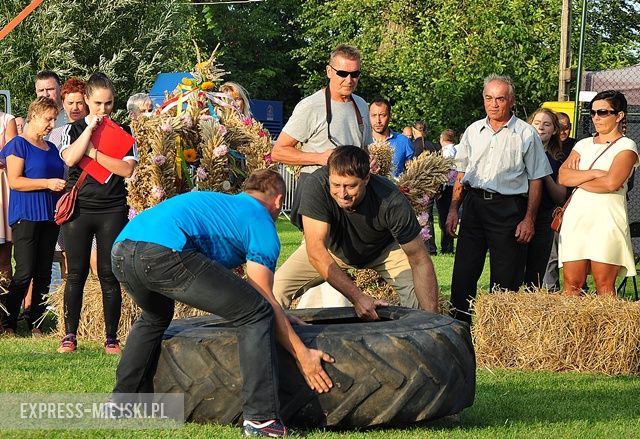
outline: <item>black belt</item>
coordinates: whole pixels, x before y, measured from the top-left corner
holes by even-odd
[[[526,196],[526,194],[514,194],[508,195],[502,194],[495,192],[491,192],[481,189],[470,187],[465,187],[465,190],[472,194],[473,194],[485,200],[489,200],[506,198],[521,197]]]

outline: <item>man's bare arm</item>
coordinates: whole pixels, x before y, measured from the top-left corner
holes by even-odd
[[[326,165],[328,158],[333,151],[333,147],[329,148],[325,151],[321,153],[306,152],[295,148],[299,141],[284,132],[281,132],[272,150],[271,155],[272,160],[280,163],[292,165]]]
[[[343,294],[354,306],[359,317],[369,320],[376,320],[380,318],[375,311],[376,306],[386,305],[384,302],[376,300],[363,293],[343,271],[338,265],[329,252],[326,244],[329,234],[330,224],[304,216],[302,216],[303,223],[305,243],[310,262],[320,275],[324,279],[332,286]]]
[[[307,348],[293,329],[283,309],[277,302],[273,293],[273,272],[267,267],[255,262],[247,261],[247,274],[249,283],[272,305],[275,314],[276,336],[279,343],[296,359],[298,366],[310,388],[319,393],[328,392],[332,386],[332,381],[322,366],[322,361],[333,362],[333,357],[320,350]]]
[[[436,275],[433,264],[422,239],[419,235],[411,241],[401,246],[406,255],[411,266],[415,293],[421,308],[427,311],[438,313],[438,292],[439,290]]]

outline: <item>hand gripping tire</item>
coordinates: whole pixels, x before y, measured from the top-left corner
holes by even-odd
[[[281,416],[287,425],[309,428],[324,426],[342,428],[395,425],[434,419],[457,413],[473,404],[475,393],[475,357],[468,325],[449,317],[401,307],[378,308],[381,321],[365,322],[358,319],[353,308],[306,309],[290,311],[312,325],[293,327],[306,345],[326,351],[336,359],[335,364],[324,364],[335,386],[329,393],[317,395],[308,388],[293,359],[284,349],[279,348]],[[166,331],[155,381],[155,392],[183,392],[185,396],[185,418],[197,422],[237,423],[241,418],[241,385],[235,329],[215,315],[174,321]]]

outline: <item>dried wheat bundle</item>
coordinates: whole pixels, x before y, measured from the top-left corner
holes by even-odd
[[[348,272],[357,287],[370,296],[376,299],[384,300],[391,305],[400,305],[400,299],[394,288],[390,285],[372,269],[353,269]],[[448,299],[440,293],[439,296],[439,308],[438,310],[440,314],[449,314],[450,304]]]
[[[192,74],[197,82],[209,81],[216,84],[222,81],[224,76],[230,73],[222,69],[222,64],[217,63],[217,52],[219,48],[219,43],[215,48],[209,58],[208,60],[202,61],[198,46],[194,42],[196,53],[197,63]]]
[[[476,317],[473,332],[478,365],[485,367],[516,368],[534,370],[599,372],[613,375],[624,374],[640,375],[640,302],[630,302],[616,298],[606,298],[590,295],[583,297],[566,297],[541,290],[533,292],[480,294],[473,305]]]
[[[177,194],[178,190],[176,179],[176,147],[178,140],[182,133],[191,136],[191,129],[184,124],[188,123],[188,117],[180,117],[166,114],[145,118],[138,118],[133,121],[133,128],[138,143],[139,161],[133,176],[127,180],[128,198],[128,203],[134,214],[157,204],[161,201]]]
[[[397,184],[402,192],[406,195],[415,211],[419,213],[425,210],[424,196],[431,198],[440,190],[441,186],[449,180],[448,174],[449,170],[453,168],[453,160],[449,158],[445,158],[441,155],[425,151],[421,155],[407,163],[405,172],[400,176]]]
[[[209,118],[201,117],[199,125],[201,140],[199,147],[201,154],[200,165],[196,172],[198,187],[199,190],[228,192],[232,189],[233,185],[230,179],[230,173],[227,156],[228,150],[228,146],[223,143],[225,128],[218,121],[209,116]]]
[[[245,145],[249,145],[251,141],[251,136],[248,131],[248,126],[251,125],[251,119],[241,115],[239,113],[236,109],[225,107],[218,107],[217,112],[227,131],[224,137],[226,142],[237,147],[242,147]]]
[[[277,164],[272,162],[271,158],[272,142],[271,136],[268,130],[258,121],[254,119],[249,119],[251,125],[246,123],[249,140],[248,144],[245,144],[238,147],[238,151],[244,155],[246,159],[246,166],[247,174],[259,169],[277,169]]]
[[[390,176],[394,170],[393,160],[394,151],[390,144],[386,141],[377,141],[367,147],[370,155],[375,158],[380,168],[378,174],[382,176]]]
[[[167,96],[166,101],[153,116],[135,119],[134,131],[138,141],[140,159],[134,175],[127,182],[130,217],[170,197],[192,190],[199,190],[237,193],[248,174],[257,169],[277,167],[270,161],[271,139],[267,130],[256,120],[241,115],[230,96],[212,91],[225,73],[215,61],[217,47],[208,60],[202,62],[196,46],[198,62],[192,73],[193,78],[184,78],[173,93]]]

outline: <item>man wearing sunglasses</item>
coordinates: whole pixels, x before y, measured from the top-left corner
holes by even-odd
[[[335,147],[342,145],[354,145],[365,148],[373,142],[369,120],[367,103],[360,97],[354,94],[360,75],[360,53],[356,48],[342,43],[331,53],[326,69],[326,74],[329,81],[328,86],[299,102],[275,143],[271,156],[273,160],[285,164],[302,166],[301,173],[292,205],[291,222],[301,228],[302,224],[298,211],[303,183],[309,174],[327,163],[328,158]]]
[[[527,247],[534,235],[534,225],[542,191],[542,178],[552,172],[540,138],[534,128],[514,115],[515,89],[512,80],[507,76],[490,75],[486,78],[483,93],[484,106],[487,117],[475,122],[467,128],[459,144],[455,162],[458,173],[454,186],[453,195],[446,223],[447,232],[458,240],[455,256],[451,288],[452,316],[470,323],[469,300],[476,296],[477,283],[483,270],[487,250],[490,255],[490,270],[491,288],[497,286],[504,289],[517,290],[523,281]],[[463,215],[458,236],[458,209],[464,198]]]

